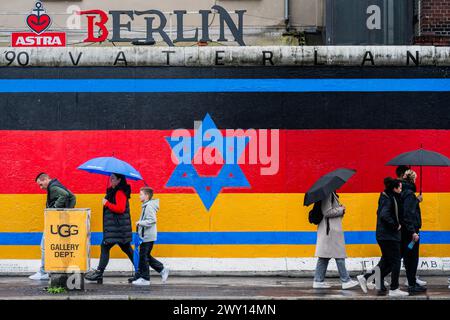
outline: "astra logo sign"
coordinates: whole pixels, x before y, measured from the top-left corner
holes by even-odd
[[[32,32],[20,32],[12,33],[11,37],[12,47],[62,47],[66,46],[66,34],[62,32],[45,32],[50,26],[52,21],[49,15],[47,15],[42,3],[37,1],[31,14],[27,16],[26,23]]]
[[[172,40],[168,35],[165,30],[167,23],[167,19],[163,12],[156,10],[137,11],[131,10],[110,11],[107,13],[102,10],[88,10],[86,11],[79,11],[78,14],[87,18],[88,33],[83,42],[103,42],[108,40],[109,34],[107,23],[111,21],[112,27],[112,36],[108,41],[115,42],[123,42],[144,41],[150,43],[155,43],[154,35],[159,34],[163,40],[170,46],[174,46],[174,42],[208,42],[212,41],[209,34],[209,30],[211,10],[201,10],[198,12],[201,18],[201,38],[199,35],[199,28],[196,28],[194,35],[190,37],[186,37],[183,32],[184,18],[187,13],[185,10],[176,10],[173,12],[176,17],[177,25],[176,39]],[[214,5],[211,9],[216,11],[219,21],[220,31],[218,41],[224,42],[229,40],[225,36],[225,24],[233,36],[235,41],[241,46],[245,46],[243,39],[243,17],[246,10],[236,10],[235,13],[238,21],[237,26],[231,16],[222,6]],[[146,38],[128,38],[120,33],[132,31],[132,23],[139,18],[145,20],[146,30]]]

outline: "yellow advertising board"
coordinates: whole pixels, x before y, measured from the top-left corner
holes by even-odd
[[[90,209],[45,209],[45,216],[44,242],[45,248],[45,272],[64,273],[79,272],[83,273],[89,270],[90,244]]]

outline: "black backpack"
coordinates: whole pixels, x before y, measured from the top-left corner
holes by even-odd
[[[319,201],[315,203],[312,209],[309,213],[308,219],[310,223],[315,225],[319,225],[323,218],[324,217],[321,209],[321,201]]]

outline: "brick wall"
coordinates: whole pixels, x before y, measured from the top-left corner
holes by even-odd
[[[418,3],[417,16],[418,20],[418,30],[415,40],[416,44],[437,45],[450,45],[450,0],[420,0]]]

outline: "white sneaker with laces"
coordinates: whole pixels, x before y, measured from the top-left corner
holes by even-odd
[[[29,275],[29,279],[34,280],[49,280],[49,274],[47,273],[43,273],[39,271],[34,274],[30,276]]]
[[[421,286],[426,286],[427,284],[427,282],[423,280],[419,279],[419,277],[416,277],[416,283]],[[409,286],[409,283],[407,277],[405,281],[405,286]]]
[[[364,293],[367,293],[367,287],[368,289],[367,282],[367,281],[365,277],[363,276],[365,275],[359,275],[358,274],[357,279]]]
[[[142,279],[144,278],[140,278],[132,282],[133,285],[142,286],[148,286],[150,285],[150,281],[148,280]]]
[[[373,290],[377,288],[376,287],[375,281],[370,282],[372,283],[367,283],[367,287],[369,290]],[[387,287],[391,284],[389,282],[385,280],[384,282],[384,286]]]
[[[168,278],[169,274],[169,270],[168,268],[164,268],[161,272],[160,274],[162,279],[162,282],[166,282]]]
[[[399,289],[395,289],[397,290],[389,290],[389,294],[388,295],[392,297],[398,297],[409,296],[409,293],[401,290]]]
[[[314,281],[313,284],[313,288],[316,289],[326,289],[331,288],[331,285],[327,284],[329,283],[322,282],[318,282]]]
[[[343,283],[342,284],[342,289],[345,290],[352,288],[359,285],[359,281],[350,280],[350,281]]]

